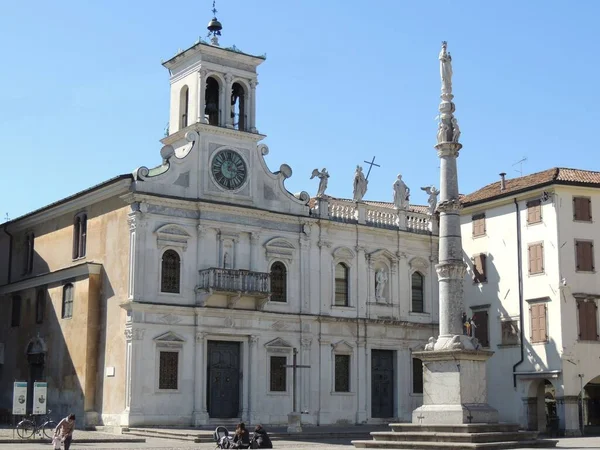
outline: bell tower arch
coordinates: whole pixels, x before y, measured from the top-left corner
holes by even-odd
[[[222,27],[216,16],[216,10],[213,3],[213,18],[207,26],[210,42],[199,40],[191,47],[178,53],[162,65],[169,70],[171,87],[170,104],[170,115],[168,133],[172,135],[197,123],[230,129],[248,133],[258,133],[256,126],[256,105],[257,67],[265,60],[265,56],[257,56],[245,53],[234,46],[223,48],[219,43]]]

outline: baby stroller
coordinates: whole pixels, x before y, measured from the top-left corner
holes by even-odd
[[[214,431],[213,436],[216,442],[216,449],[226,449],[230,448],[232,440],[226,427],[222,426],[218,426]]]

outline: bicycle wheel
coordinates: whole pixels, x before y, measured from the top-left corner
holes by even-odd
[[[22,439],[28,439],[32,437],[34,433],[35,429],[35,426],[33,422],[29,420],[22,420],[17,426],[17,432],[18,436]]]
[[[46,438],[51,439],[53,438],[54,434],[54,429],[55,431],[57,425],[56,423],[52,421],[47,421],[49,422],[44,423],[42,427],[43,429],[43,434]]]

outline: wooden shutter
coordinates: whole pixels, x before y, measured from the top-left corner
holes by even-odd
[[[473,236],[481,236],[485,234],[485,216],[484,214],[480,214],[478,215],[472,216],[473,231]]]
[[[538,342],[543,342],[547,340],[546,323],[546,304],[535,304],[530,306],[531,328],[531,340],[533,343]]]
[[[472,257],[473,265],[473,279],[475,283],[480,283],[488,281],[487,280],[486,267],[486,254],[480,254]]]
[[[597,304],[593,301],[578,300],[577,305],[579,316],[579,340],[588,340],[595,341],[598,339],[597,322]]]
[[[483,347],[489,347],[488,330],[488,311],[479,311],[473,314],[473,320],[476,326],[475,331],[475,336]]]
[[[594,266],[593,249],[593,243],[589,241],[576,241],[576,269],[579,271],[592,271],[596,268]]]
[[[573,202],[573,216],[574,220],[587,221],[591,221],[592,218],[591,213],[591,199],[583,197],[574,197]]]
[[[533,244],[528,247],[529,265],[529,273],[532,274],[542,273],[544,271],[543,260],[543,244]]]
[[[527,224],[537,223],[541,222],[541,200],[535,200],[527,203]]]

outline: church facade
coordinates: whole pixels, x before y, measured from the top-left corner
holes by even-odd
[[[200,42],[163,64],[170,72],[171,100],[169,129],[161,150],[162,164],[152,169],[142,167],[5,224],[1,236],[0,316],[7,322],[0,329],[0,408],[10,409],[13,380],[48,381],[49,408],[61,414],[74,410],[89,425],[206,425],[232,419],[253,423],[284,424],[290,411],[300,411],[305,424],[389,423],[390,419],[407,420],[422,401],[422,367],[411,355],[437,333],[437,223],[426,207],[407,205],[404,197],[391,203],[362,201],[363,192],[354,201],[327,196],[327,170],[313,172],[320,180],[318,197],[287,192],[284,181],[293,174],[287,163],[272,173],[263,158],[269,151],[255,125],[257,68],[264,58]],[[304,368],[289,368],[295,359]]]

